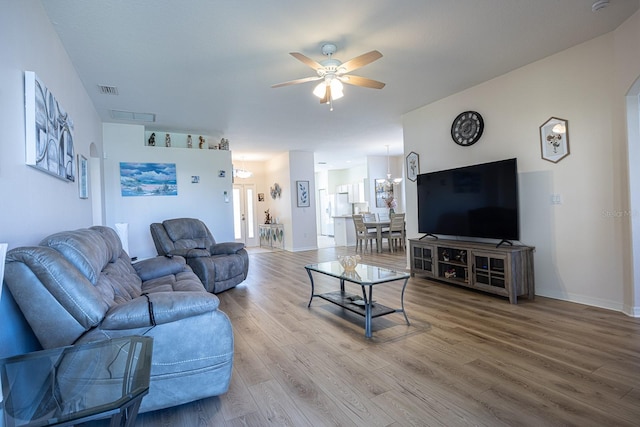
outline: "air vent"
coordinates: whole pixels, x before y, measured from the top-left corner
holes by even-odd
[[[110,95],[118,95],[118,91],[117,87],[113,86],[102,85],[98,85],[101,94]]]
[[[117,110],[110,110],[110,115],[113,119],[140,122],[155,122],[155,113],[142,113],[125,111]]]

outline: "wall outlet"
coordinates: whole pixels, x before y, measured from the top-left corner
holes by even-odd
[[[562,195],[558,193],[554,194],[551,194],[550,200],[552,205],[558,205],[563,203]]]

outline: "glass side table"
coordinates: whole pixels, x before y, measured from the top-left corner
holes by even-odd
[[[2,398],[0,419],[4,416],[4,427],[32,426],[66,426],[111,416],[111,426],[133,426],[142,400],[149,390],[153,338],[149,337],[132,336],[41,351],[0,359],[0,384],[2,388]]]

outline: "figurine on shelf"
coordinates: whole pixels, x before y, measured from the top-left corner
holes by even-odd
[[[446,250],[445,249],[442,253],[442,259],[445,261],[449,261],[450,257],[449,252]]]
[[[268,208],[265,212],[264,210],[265,216],[265,220],[264,224],[271,224],[271,218],[270,213]]]
[[[229,140],[225,138],[222,138],[219,145],[219,149],[222,150],[229,150]]]
[[[167,133],[165,137],[165,146],[167,147],[171,147],[171,138],[169,133]]]
[[[192,148],[192,136],[189,134],[187,137],[187,146],[188,148]]]
[[[203,149],[205,142],[205,138],[203,136],[199,136],[199,148],[202,149]]]
[[[151,146],[155,146],[155,132],[151,134],[148,140],[148,145]]]

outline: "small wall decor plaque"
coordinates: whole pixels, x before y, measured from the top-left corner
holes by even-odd
[[[541,152],[542,159],[555,163],[557,163],[565,157],[569,155],[569,144],[568,121],[560,118],[552,117],[540,126]]]
[[[309,181],[296,181],[297,193],[297,207],[310,207],[309,186]]]
[[[88,199],[88,162],[86,158],[78,153],[77,159],[78,157],[78,163],[79,179],[78,183],[79,199]]]
[[[406,164],[407,170],[407,179],[414,182],[417,180],[417,175],[420,173],[419,168],[419,158],[418,154],[414,152],[410,152],[408,156],[407,154],[406,160],[407,166]]]
[[[280,198],[282,189],[278,183],[275,183],[273,187],[270,187],[270,192],[272,199]]]

